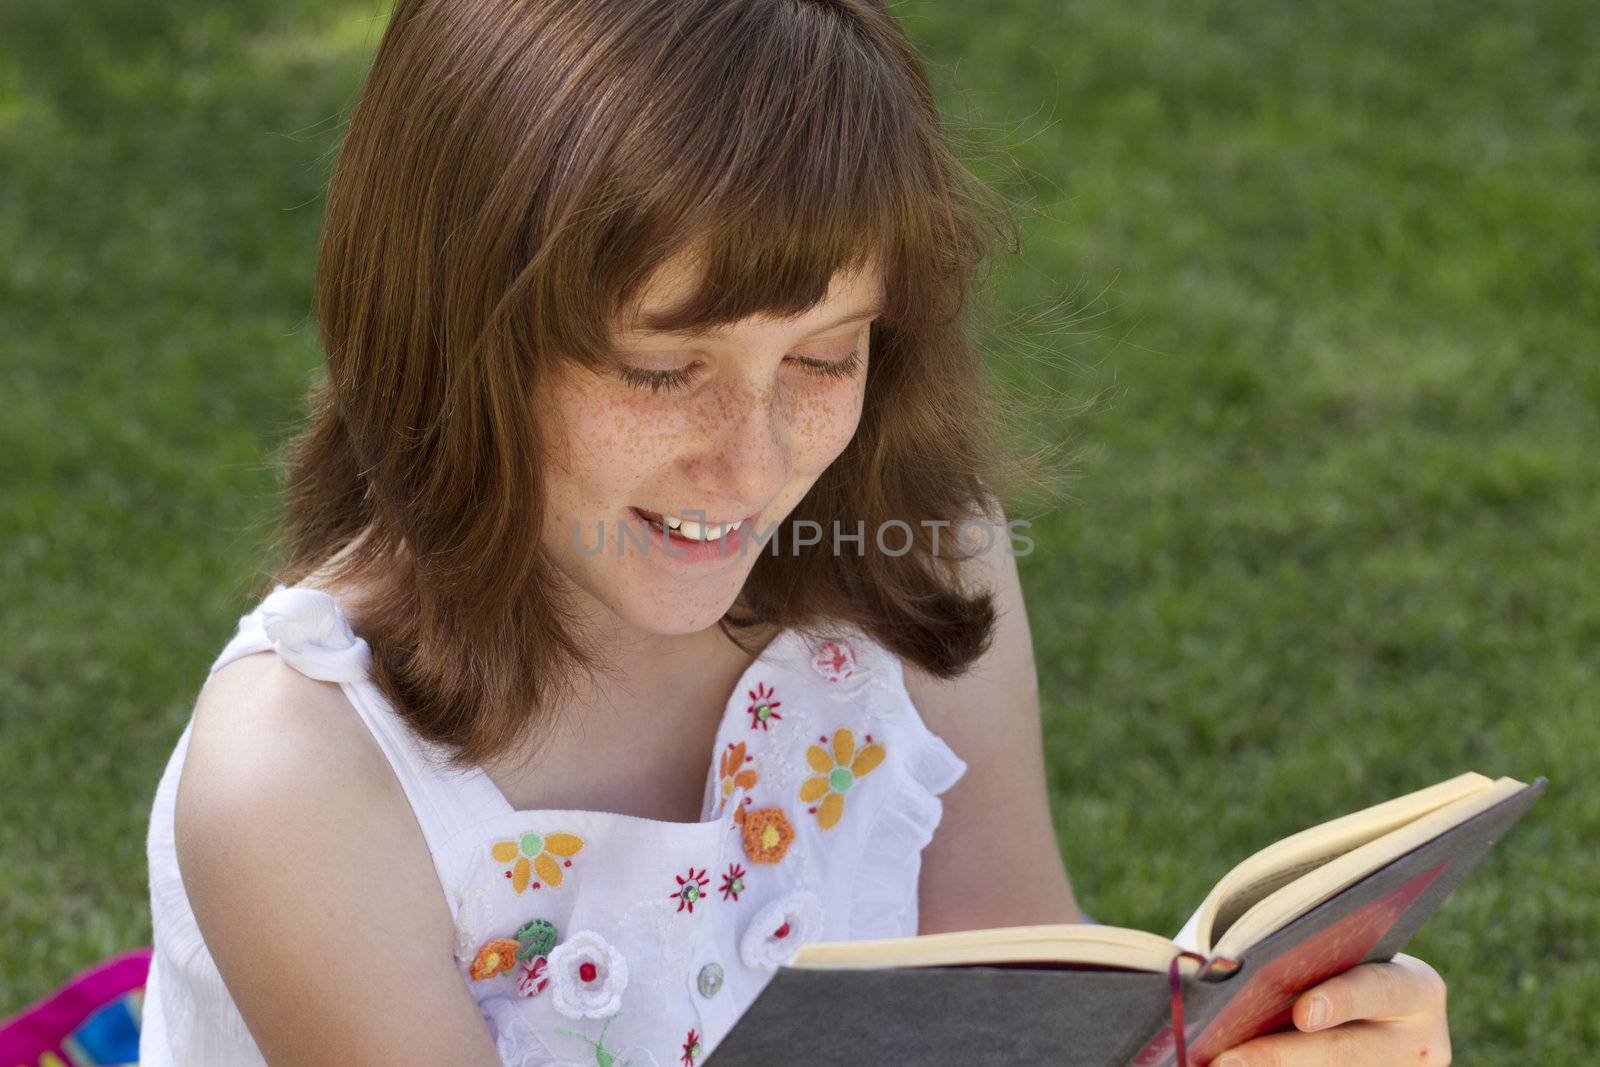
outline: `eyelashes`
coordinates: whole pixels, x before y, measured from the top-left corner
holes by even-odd
[[[648,390],[653,394],[680,389],[690,384],[696,375],[694,366],[668,371],[648,371],[620,364],[617,368],[618,376],[630,386],[642,390]],[[853,377],[862,366],[859,347],[843,360],[835,361],[820,360],[807,357],[792,357],[811,374],[824,379],[840,379]]]

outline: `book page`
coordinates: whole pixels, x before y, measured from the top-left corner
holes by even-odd
[[[1503,776],[1484,789],[1478,790],[1343,855],[1278,890],[1251,906],[1218,940],[1214,950],[1218,955],[1235,956],[1343,889],[1403,855],[1527,787],[1525,783]]]
[[[1219,880],[1173,941],[1189,950],[1210,956],[1216,943],[1245,912],[1266,897],[1345,854],[1432,812],[1491,786],[1493,781],[1480,773],[1467,772],[1440,783],[1303,830],[1262,849],[1240,863]]]
[[[1123,969],[1165,972],[1179,948],[1167,939],[1148,932],[1095,924],[1053,924],[960,931],[903,938],[814,943],[802,946],[787,965],[804,968],[879,968],[1034,962],[1114,967]],[[1198,966],[1186,958],[1181,965],[1185,973],[1192,973]]]

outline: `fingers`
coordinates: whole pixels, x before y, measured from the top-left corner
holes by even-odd
[[[1293,1017],[1296,1027],[1306,1031],[1321,1030],[1355,1020],[1381,1020],[1436,1013],[1442,1024],[1445,1013],[1446,986],[1433,967],[1414,957],[1398,953],[1390,961],[1361,964],[1304,992],[1294,1004]]]
[[[1212,1063],[1211,1067],[1374,1067],[1387,1064],[1419,1064],[1428,1067],[1446,1067],[1451,1059],[1448,1035],[1408,1030],[1392,1023],[1370,1022],[1351,1022],[1326,1031],[1310,1034],[1287,1031],[1260,1037],[1229,1050]]]

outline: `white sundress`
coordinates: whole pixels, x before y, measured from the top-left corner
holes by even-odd
[[[726,705],[710,759],[700,822],[680,823],[617,813],[570,810],[514,810],[483,770],[450,771],[436,751],[410,731],[369,676],[370,650],[328,593],[281,585],[247,616],[211,668],[269,648],[309,677],[338,683],[383,750],[415,811],[457,928],[455,959],[506,1064],[527,1067],[611,1062],[639,1067],[692,1067],[705,1059],[782,964],[803,942],[915,935],[921,853],[942,817],[940,795],[961,777],[967,765],[924,724],[906,693],[899,659],[855,629],[815,644],[793,629],[779,634],[743,674]],[[175,856],[173,807],[192,725],[181,734],[156,792],[148,838],[154,950],[143,1009],[140,1066],[264,1064],[202,940],[187,900]]]

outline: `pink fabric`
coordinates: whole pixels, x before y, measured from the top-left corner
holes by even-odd
[[[62,1044],[94,1011],[145,985],[152,949],[145,947],[126,952],[97,964],[79,973],[53,993],[11,1018],[0,1023],[0,1064],[36,1064],[47,1051],[71,1062]]]

